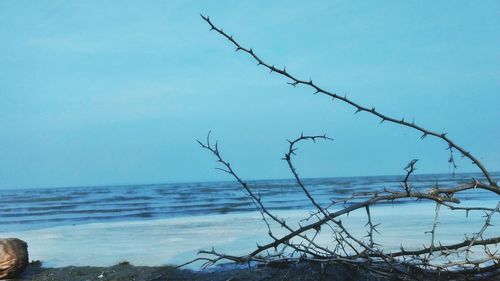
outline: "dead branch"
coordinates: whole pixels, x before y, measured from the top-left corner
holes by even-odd
[[[431,135],[447,143],[450,152],[449,163],[456,169],[453,153],[456,150],[475,164],[486,178],[486,182],[475,179],[468,183],[446,188],[437,185],[430,187],[426,193],[411,187],[410,177],[416,169],[417,159],[412,160],[405,168],[406,174],[401,183],[402,190],[391,190],[387,189],[371,192],[354,193],[349,197],[334,201],[326,206],[320,205],[303,182],[292,161],[299,143],[303,141],[332,140],[325,135],[303,135],[290,141],[284,158],[298,186],[315,209],[295,227],[269,211],[263,203],[261,197],[254,192],[249,184],[239,177],[231,165],[221,155],[217,141],[212,144],[209,133],[205,142],[197,141],[201,146],[213,154],[220,166],[216,168],[232,176],[250,199],[262,216],[272,241],[263,245],[257,245],[256,249],[244,256],[227,255],[213,250],[199,252],[201,256],[193,261],[204,261],[203,266],[209,266],[224,260],[239,263],[256,262],[260,263],[310,261],[325,263],[336,263],[365,268],[378,275],[389,276],[402,276],[412,279],[433,275],[437,276],[474,275],[479,277],[498,273],[500,266],[500,255],[497,250],[493,250],[500,242],[500,237],[483,237],[486,229],[491,225],[492,216],[500,212],[500,200],[495,208],[462,206],[458,195],[468,190],[482,189],[500,196],[500,189],[488,171],[477,158],[449,138],[446,133],[434,132],[414,123],[384,115],[374,108],[367,108],[347,98],[328,91],[321,88],[311,80],[302,80],[289,73],[285,68],[279,69],[261,59],[253,50],[242,46],[235,39],[213,24],[209,18],[201,15],[211,28],[231,42],[236,47],[236,51],[241,51],[251,56],[260,65],[289,79],[292,86],[302,85],[312,88],[315,92],[337,99],[355,108],[357,112],[366,112],[380,119],[381,123],[385,121],[413,129],[422,133],[421,139]],[[407,250],[402,247],[397,251],[382,248],[375,240],[374,233],[380,234],[373,222],[371,208],[378,204],[399,202],[412,200],[432,202],[436,205],[434,220],[430,230],[431,238],[428,246],[424,245],[417,249]],[[477,233],[467,236],[460,243],[448,244],[436,241],[436,232],[439,226],[439,214],[442,205],[452,211],[457,210],[465,211],[467,216],[470,211],[481,211],[486,213],[484,223]],[[357,210],[364,210],[366,215],[367,236],[357,237],[342,222],[343,217]],[[316,242],[319,232],[330,231],[331,245],[325,246]],[[273,233],[273,224],[286,230],[285,234],[278,236]]]
[[[253,49],[244,47],[235,40],[233,36],[226,33],[221,29],[217,27],[213,24],[208,16],[200,15],[210,26],[210,30],[214,30],[227,39],[236,47],[236,51],[241,51],[248,54],[256,60],[259,66],[261,65],[270,71],[277,73],[289,79],[292,82],[287,82],[293,86],[302,85],[307,86],[313,89],[315,94],[319,93],[341,101],[355,108],[357,112],[366,112],[379,118],[383,122],[393,123],[414,129],[422,133],[421,137],[422,139],[428,136],[432,136],[440,139],[444,141],[448,144],[450,150],[455,149],[459,151],[463,156],[471,160],[479,168],[486,178],[489,183],[492,187],[498,187],[496,183],[490,175],[490,174],[480,161],[474,156],[463,148],[459,146],[448,137],[446,132],[439,133],[434,131],[428,130],[412,121],[412,122],[405,121],[405,118],[397,119],[386,115],[377,111],[375,107],[369,108],[361,105],[353,101],[345,96],[341,96],[335,93],[330,92],[321,88],[312,81],[312,79],[306,80],[297,78],[288,72],[285,67],[282,69],[276,68],[275,66],[265,62],[255,53]]]
[[[283,245],[303,254],[302,258],[307,257],[331,261],[337,260],[348,260],[355,264],[376,262],[380,267],[380,262],[390,266],[391,270],[404,274],[409,270],[416,270],[422,267],[428,268],[429,272],[433,270],[446,270],[462,265],[462,271],[469,270],[471,265],[475,266],[478,261],[486,265],[490,262],[498,260],[499,255],[490,253],[483,259],[472,261],[448,261],[444,264],[438,262],[434,264],[428,259],[432,256],[448,256],[452,253],[469,252],[472,246],[497,245],[500,241],[500,237],[485,239],[481,238],[485,227],[474,237],[458,244],[442,245],[436,246],[434,236],[438,224],[437,215],[431,232],[432,236],[430,246],[417,250],[410,251],[402,249],[398,252],[383,251],[375,249],[373,234],[377,226],[372,223],[369,207],[378,203],[412,198],[419,200],[435,201],[436,206],[458,204],[459,200],[448,195],[442,196],[441,190],[424,193],[418,191],[386,192],[373,192],[367,200],[353,204],[335,212],[329,212],[327,208],[321,208],[318,203],[314,204],[319,210],[316,216],[317,221],[308,224],[293,228],[284,221],[271,213],[262,203],[261,198],[256,196],[249,186],[237,175],[229,163],[222,158],[217,141],[214,146],[207,137],[206,143],[199,142],[201,146],[211,151],[223,166],[222,170],[232,175],[255,202],[262,215],[270,218],[289,231],[286,235],[278,238],[272,232],[270,224],[265,220],[270,236],[274,239],[270,243],[258,246],[253,252],[241,257],[237,257],[218,253],[213,250],[199,252],[203,254],[208,254],[216,256],[216,258],[203,258],[210,265],[223,260],[227,260],[240,263],[252,261],[263,262],[288,258],[283,252],[277,252],[278,248]],[[369,240],[368,244],[352,235],[337,218],[364,207],[368,214]],[[319,245],[314,241],[319,230],[326,226],[331,229],[335,238],[335,251]],[[294,151],[294,145],[300,140],[312,139],[306,136],[302,136],[291,143],[284,159],[289,161]],[[446,189],[447,194],[452,194],[466,190],[463,185],[455,189]],[[485,225],[489,225],[493,214],[498,212],[498,205],[487,218]],[[311,239],[305,233],[312,230],[316,232]],[[292,242],[296,237],[305,241],[306,243],[296,243]],[[338,229],[332,228],[327,222],[333,222]],[[407,271],[399,269],[398,264],[405,266]],[[312,198],[311,202],[315,201],[310,192],[304,192]],[[274,250],[274,254],[269,254],[269,250]],[[477,265],[478,270],[484,268]],[[440,211],[437,206],[436,212]],[[453,272],[460,272],[458,269]],[[406,182],[409,177],[405,177]]]

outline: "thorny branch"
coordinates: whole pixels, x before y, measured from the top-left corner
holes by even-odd
[[[404,189],[407,193],[410,193],[410,189],[409,178],[411,174],[415,171],[415,165],[418,160],[419,159],[413,159],[413,160],[409,162],[409,163],[405,168],[405,169],[407,172],[407,173],[403,181],[403,185]]]
[[[341,263],[364,268],[376,274],[418,279],[429,274],[440,276],[467,274],[483,277],[487,274],[500,274],[500,254],[495,249],[500,242],[500,237],[484,237],[485,230],[491,225],[492,216],[500,212],[500,200],[496,208],[459,206],[461,202],[458,195],[465,191],[480,189],[490,192],[494,196],[500,195],[500,188],[483,165],[477,158],[450,139],[446,133],[438,133],[411,122],[390,117],[381,113],[374,108],[367,108],[347,98],[328,91],[321,88],[311,80],[302,80],[289,73],[285,68],[279,69],[261,59],[253,50],[242,46],[235,39],[213,24],[209,18],[201,15],[211,28],[227,39],[240,51],[249,54],[260,65],[289,79],[292,86],[303,85],[314,89],[315,93],[320,93],[341,101],[355,108],[357,112],[366,112],[384,121],[401,125],[422,132],[421,138],[432,136],[440,139],[447,143],[450,153],[449,164],[456,168],[453,151],[458,151],[465,157],[469,159],[481,170],[487,182],[474,179],[468,183],[446,188],[437,185],[430,187],[426,193],[411,187],[410,178],[416,169],[417,159],[412,160],[405,168],[406,174],[401,183],[402,190],[389,190],[385,188],[381,191],[356,193],[345,199],[334,201],[327,206],[320,206],[300,177],[292,161],[297,150],[296,145],[303,141],[332,140],[325,135],[303,135],[289,142],[284,158],[298,186],[316,210],[300,222],[297,226],[293,226],[267,209],[259,195],[255,194],[250,185],[239,177],[231,165],[221,155],[218,144],[211,142],[209,133],[205,142],[197,141],[201,146],[212,153],[220,165],[217,169],[229,174],[238,182],[262,216],[272,241],[263,245],[257,245],[255,250],[244,256],[231,256],[213,250],[200,252],[201,256],[193,261],[203,261],[205,267],[224,260],[240,263],[253,262],[266,263],[300,261],[306,260],[324,263]],[[371,211],[372,206],[383,203],[392,203],[403,200],[433,201],[436,205],[434,222],[432,226],[430,244],[416,249],[385,249],[375,242],[374,232],[379,233],[377,229],[378,224],[374,224]],[[451,244],[436,243],[436,231],[439,225],[439,212],[443,206],[452,211],[457,210],[468,212],[480,211],[486,213],[485,220],[480,230],[471,236],[466,236],[462,242]],[[368,232],[364,237],[356,237],[342,222],[341,218],[355,211],[364,209],[366,213]],[[325,246],[315,240],[322,231],[331,231],[331,245]],[[287,231],[284,235],[277,235],[273,232],[273,224]],[[293,258],[299,254],[298,260]]]
[[[429,249],[429,253],[428,258],[430,258],[434,252],[435,243],[436,229],[439,222],[439,213],[441,205],[440,203],[436,203],[435,216],[434,222],[432,228],[433,229],[429,232],[431,235],[431,241]]]
[[[261,213],[267,225],[269,230],[268,235],[276,241],[278,240],[272,233],[269,228],[269,224],[266,219],[266,216],[270,218],[277,223],[277,224],[291,232],[295,231],[290,227],[288,225],[284,219],[280,218],[267,210],[262,201],[260,197],[255,194],[250,188],[248,184],[239,177],[235,172],[231,166],[230,163],[224,160],[221,155],[218,146],[218,141],[213,146],[210,142],[210,132],[207,136],[206,143],[198,142],[202,147],[210,151],[217,157],[218,161],[225,168],[217,168],[231,175],[243,188],[249,196],[254,204]],[[300,233],[298,233],[298,236],[303,239],[315,246],[318,249],[329,254],[334,254],[329,250],[327,249],[316,244],[316,243]],[[280,244],[284,244],[289,246],[300,252],[309,251],[308,249],[302,250],[299,246],[289,243],[289,241],[282,241],[281,243],[277,243],[273,248],[277,248]],[[256,256],[256,254],[269,249],[269,247],[265,248],[258,246],[258,251],[254,253],[250,254],[250,258]],[[314,254],[318,255],[319,253]]]
[[[342,262],[360,266],[360,264],[386,264],[385,268],[400,274],[409,274],[409,272],[425,268],[431,272],[444,270],[455,273],[470,272],[471,266],[476,268],[476,273],[485,272],[486,268],[497,270],[491,264],[497,264],[500,260],[500,255],[488,252],[484,259],[455,261],[448,258],[451,254],[459,255],[463,252],[468,253],[471,247],[490,246],[500,243],[500,237],[483,239],[482,234],[486,227],[490,225],[492,215],[498,212],[500,205],[491,211],[481,231],[471,239],[467,239],[460,243],[435,246],[435,233],[438,223],[438,212],[431,232],[432,236],[430,246],[425,246],[418,250],[386,251],[374,248],[378,244],[374,241],[373,232],[379,232],[375,229],[379,224],[373,224],[369,207],[382,202],[392,202],[403,199],[412,199],[433,201],[439,206],[455,206],[449,204],[457,204],[461,201],[449,195],[441,196],[443,190],[432,189],[427,193],[414,190],[374,192],[360,196],[355,195],[344,201],[351,201],[350,205],[333,212],[328,210],[332,205],[327,208],[321,208],[318,203],[312,205],[320,209],[316,215],[316,221],[294,228],[287,224],[285,220],[273,215],[263,204],[261,198],[256,196],[249,185],[238,176],[230,164],[223,159],[220,153],[218,143],[211,144],[208,137],[206,143],[199,142],[202,147],[212,152],[223,166],[222,170],[232,175],[240,184],[253,200],[260,212],[290,232],[280,237],[273,234],[269,222],[265,219],[272,242],[258,246],[253,252],[241,257],[230,256],[213,251],[203,251],[199,253],[213,255],[217,258],[201,258],[197,260],[207,260],[206,266],[223,260],[227,260],[242,263],[252,261],[267,263],[289,258],[284,252],[276,250],[282,245],[289,247],[295,252],[302,254],[301,258],[308,257],[314,261]],[[337,218],[363,208],[367,211],[368,219],[367,223],[369,227],[368,242],[356,238]],[[322,229],[331,229],[336,244],[333,250],[315,243],[316,235]],[[312,138],[302,135],[298,139],[290,142],[289,149],[285,156],[285,160],[292,155],[289,151],[295,151],[294,146],[298,141]],[[448,195],[468,189],[463,185],[454,189],[445,189]],[[438,256],[445,259],[445,263],[438,261],[433,263],[430,256]],[[473,208],[461,207],[469,211],[482,210],[484,208]],[[314,199],[303,185],[303,193]],[[366,200],[360,202],[351,202],[356,199],[365,198],[369,195]],[[306,235],[310,231],[316,231],[312,238]],[[305,240],[305,242],[293,242],[296,238]],[[333,221],[336,229],[328,224]],[[456,270],[457,266],[461,266],[462,270]],[[378,266],[373,270],[381,270]],[[440,211],[437,206],[436,212]]]
[[[283,159],[286,161],[297,183],[306,195],[310,201],[323,215],[327,216],[326,212],[315,200],[304,185],[298,174],[296,169],[293,165],[292,160],[292,155],[295,155],[296,150],[295,145],[300,142],[306,140],[310,140],[314,142],[318,139],[327,140],[334,140],[324,135],[310,136],[306,136],[302,133],[300,137],[292,141],[288,140],[289,144],[289,148],[285,155]]]
[[[496,187],[498,186],[487,170],[479,160],[469,152],[456,144],[448,137],[446,132],[439,133],[437,132],[428,130],[412,121],[413,122],[407,122],[404,118],[398,119],[388,116],[376,110],[375,107],[369,108],[361,105],[344,96],[339,95],[323,89],[313,82],[312,79],[307,80],[299,79],[288,72],[285,67],[282,69],[276,68],[275,66],[265,62],[255,53],[253,49],[244,47],[237,42],[232,35],[229,35],[213,24],[208,16],[200,15],[210,26],[210,30],[214,30],[227,39],[236,47],[236,51],[241,51],[247,53],[256,60],[258,65],[261,65],[266,68],[271,72],[277,73],[289,79],[292,82],[288,82],[291,86],[304,85],[313,89],[315,94],[320,93],[348,104],[356,109],[356,112],[366,112],[380,118],[380,122],[388,122],[397,124],[414,129],[422,133],[421,137],[422,139],[428,136],[432,136],[440,139],[446,142],[451,150],[451,148],[458,150],[463,156],[471,160],[482,172],[491,186]]]

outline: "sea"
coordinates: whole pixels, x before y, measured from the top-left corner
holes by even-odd
[[[107,266],[123,261],[128,261],[138,265],[181,264],[197,257],[198,250],[216,248],[232,254],[242,254],[269,240],[267,229],[254,205],[237,182],[221,182],[177,183],[133,185],[68,187],[0,190],[0,238],[15,237],[28,241],[31,259],[40,260],[47,266],[90,265]],[[409,200],[381,203],[373,208],[373,222],[382,224],[377,237],[382,245],[395,248],[404,245],[410,247],[429,243],[429,234],[435,219],[435,203]],[[401,191],[404,175],[394,176],[383,176],[304,179],[304,184],[319,204],[324,207],[349,197],[353,194],[386,190]],[[297,227],[301,219],[309,217],[315,209],[294,180],[260,180],[247,182],[251,189],[262,198],[264,205],[270,210],[289,220]],[[484,222],[485,213],[443,210],[439,217],[438,237],[445,241],[457,241],[478,232]],[[433,186],[450,187],[481,178],[481,174],[432,174],[411,176],[411,188],[425,192]],[[494,208],[499,201],[498,195],[480,190],[469,190],[458,195],[462,206],[477,206]],[[353,233],[366,234],[366,213],[354,212],[342,220],[352,224]],[[484,235],[500,236],[500,220],[498,215],[492,218],[493,226],[489,227]],[[494,173],[493,178],[500,178],[500,173]],[[284,231],[277,226],[277,233]],[[328,236],[323,243],[329,243]]]

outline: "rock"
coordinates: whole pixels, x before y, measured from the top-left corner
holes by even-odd
[[[9,238],[7,239],[0,239],[0,279],[5,279],[14,278],[20,275],[25,269],[27,265],[29,260],[28,256],[27,243],[19,239],[15,238]]]

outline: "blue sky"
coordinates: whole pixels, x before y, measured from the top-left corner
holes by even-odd
[[[410,159],[419,158],[418,173],[450,172],[444,143],[429,138],[421,142],[415,132],[395,125],[383,124],[365,114],[354,115],[351,108],[320,96],[313,96],[309,89],[286,86],[286,80],[259,67],[248,57],[234,51],[227,41],[209,30],[198,14],[206,14],[243,44],[252,48],[266,60],[306,79],[310,77],[324,88],[341,94],[393,116],[411,119],[433,130],[448,132],[449,136],[474,154],[492,171],[500,171],[500,92],[500,1],[438,1],[266,1],[52,1],[0,1],[0,188],[43,187],[223,180],[231,179],[214,169],[214,158],[196,144],[195,139],[204,138],[209,129],[220,142],[223,155],[243,177],[249,179],[290,178],[286,163],[280,160],[286,149],[286,141],[301,134],[329,134],[334,142],[301,145],[295,164],[303,177],[313,177],[400,174]],[[459,172],[477,171],[468,161],[459,160]]]

